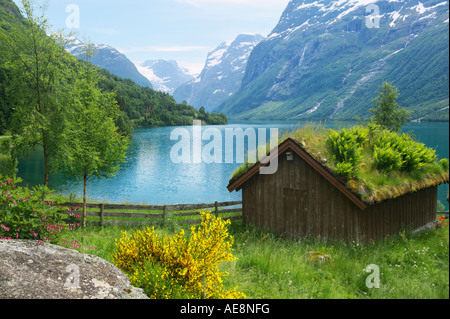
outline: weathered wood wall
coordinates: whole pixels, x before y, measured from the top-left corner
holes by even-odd
[[[283,236],[294,238],[311,237],[352,240],[376,240],[399,232],[402,227],[418,228],[435,219],[437,208],[437,187],[420,191],[370,207],[364,212],[335,187],[330,184],[325,178],[314,170],[302,159],[294,153],[294,161],[288,161],[285,155],[280,155],[278,172],[273,175],[263,175],[257,174],[244,184],[242,189],[243,195],[243,217],[245,222],[250,223],[260,228],[271,230]]]
[[[362,239],[375,240],[382,239],[389,235],[397,234],[402,229],[416,229],[436,220],[437,216],[438,187],[431,187],[393,199],[384,202],[370,207],[366,211],[362,213],[359,219]]]

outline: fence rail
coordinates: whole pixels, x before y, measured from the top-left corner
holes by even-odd
[[[196,224],[201,223],[201,219],[179,219],[187,217],[200,216],[200,210],[212,211],[218,217],[225,214],[238,213],[242,213],[242,201],[237,202],[218,202],[207,204],[188,204],[166,205],[135,205],[113,204],[94,204],[90,203],[86,204],[87,209],[86,216],[94,217],[98,217],[100,221],[87,221],[87,226],[153,226],[160,225],[172,220],[176,219],[179,224]],[[60,206],[73,208],[76,207],[82,207],[83,203],[65,203]],[[238,220],[242,219],[242,214],[230,217],[224,217],[223,220]],[[65,214],[70,214],[74,211],[66,211]],[[113,220],[113,218],[121,218],[121,220]],[[152,211],[150,212],[142,212],[144,211]],[[98,211],[91,211],[93,209]]]

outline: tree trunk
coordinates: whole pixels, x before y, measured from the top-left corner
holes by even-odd
[[[43,138],[43,146],[44,164],[44,172],[45,176],[44,177],[44,186],[48,187],[49,176],[48,157],[49,157],[48,154],[45,135]]]
[[[84,175],[84,181],[83,198],[83,228],[86,228],[86,205],[87,207],[86,203],[87,199],[86,197],[87,191],[86,193],[87,187],[87,171],[85,168]]]
[[[46,150],[44,150],[44,169],[45,173],[44,180],[44,186],[48,187],[49,180],[49,176],[48,161],[48,155],[46,154]]]

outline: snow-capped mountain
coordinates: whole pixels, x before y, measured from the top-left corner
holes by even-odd
[[[240,87],[242,79],[245,73],[248,59],[252,50],[264,37],[257,34],[240,34],[233,41],[223,42],[214,50],[208,54],[204,68],[200,75],[190,82],[179,87],[174,93],[175,99],[179,102],[185,100],[191,105],[198,108],[204,106],[207,111],[212,111],[224,101],[237,91]]]
[[[151,83],[154,89],[160,91],[171,94],[181,85],[193,80],[194,78],[190,71],[178,65],[177,61],[171,60],[160,59],[158,60],[148,60],[141,64],[135,64],[140,73],[144,75]]]
[[[116,75],[123,78],[128,78],[132,80],[137,84],[144,87],[148,87],[152,88],[150,81],[139,72],[133,62],[132,62],[123,54],[118,51],[118,50],[107,45],[92,43],[96,53],[90,60],[90,62],[99,67],[103,68]],[[72,39],[66,47],[66,51],[78,58],[84,58],[83,55],[82,49],[85,44],[78,39]]]
[[[279,22],[270,34],[254,48],[249,59],[240,90],[234,94],[217,109],[232,118],[249,119],[353,119],[357,116],[366,117],[382,81],[392,82],[400,91],[399,104],[413,112],[413,118],[433,117],[435,113],[446,110],[444,115],[448,119],[449,87],[449,1],[435,0],[291,0],[283,13]]]

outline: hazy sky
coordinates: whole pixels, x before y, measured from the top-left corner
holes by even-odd
[[[48,0],[47,16],[56,31],[62,28],[77,32],[81,38],[115,47],[133,61],[137,62],[152,59],[163,58],[176,60],[182,65],[196,72],[200,72],[203,67],[207,53],[216,47],[223,41],[231,40],[241,33],[257,33],[267,36],[277,24],[289,0],[126,0]],[[77,25],[78,21],[73,19],[76,15],[79,10],[79,29]],[[14,0],[17,5],[21,0]]]

